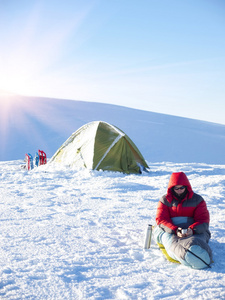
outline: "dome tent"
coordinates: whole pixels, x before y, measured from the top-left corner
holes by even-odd
[[[116,127],[102,121],[95,121],[86,124],[73,133],[51,158],[50,163],[60,163],[64,165],[78,168],[85,167],[89,169],[98,170],[118,171],[125,173],[140,173],[147,168],[149,168],[142,155],[138,149],[132,141],[126,134]]]

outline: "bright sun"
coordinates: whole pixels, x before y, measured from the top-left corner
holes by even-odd
[[[56,18],[54,27],[49,20],[49,16],[46,13],[46,8],[41,3],[30,7],[29,13],[24,16],[18,13],[18,18],[11,20],[9,26],[6,25],[7,31],[1,44],[0,51],[0,91],[5,91],[28,96],[40,96],[49,95],[54,88],[58,88],[60,82],[59,78],[68,73],[64,70],[69,68],[71,64],[67,60],[67,47],[71,37],[86,17],[89,11],[89,7],[82,13],[77,12],[77,16],[75,19],[73,14],[63,22],[60,18]],[[67,61],[63,67],[62,64],[63,60]],[[65,71],[63,75],[62,69]],[[49,10],[50,8],[47,4]]]

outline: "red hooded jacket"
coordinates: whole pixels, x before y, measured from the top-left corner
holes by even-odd
[[[159,201],[156,216],[156,223],[166,231],[171,233],[175,233],[178,227],[172,223],[172,218],[177,217],[189,217],[194,219],[194,223],[189,226],[194,232],[200,233],[208,228],[209,222],[209,213],[205,202],[203,198],[199,195],[193,192],[191,185],[186,175],[182,172],[172,173],[168,185],[167,194],[162,197]],[[173,187],[177,185],[182,185],[187,187],[187,193],[184,199],[180,200],[174,195],[173,191]]]

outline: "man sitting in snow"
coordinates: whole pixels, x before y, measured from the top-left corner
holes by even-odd
[[[207,244],[210,238],[209,223],[209,214],[206,203],[201,196],[193,192],[191,185],[186,175],[182,172],[172,173],[168,186],[167,193],[159,201],[157,210],[156,219],[157,226],[154,231],[154,235],[158,244],[163,244],[170,258],[193,268],[202,268],[208,266],[212,260],[212,255],[211,250]],[[204,252],[201,258],[203,248]],[[164,232],[166,235],[162,236]]]

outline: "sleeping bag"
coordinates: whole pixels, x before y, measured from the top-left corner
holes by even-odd
[[[177,262],[189,267],[196,269],[201,269],[205,268],[210,267],[210,263],[212,263],[212,252],[207,242],[208,238],[204,233],[200,234],[196,234],[189,237],[180,238],[174,234],[170,234],[166,232],[158,226],[155,226],[153,233],[154,239],[168,260],[173,262]]]

